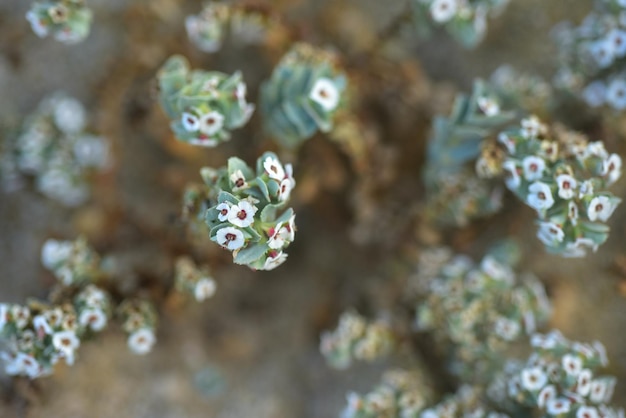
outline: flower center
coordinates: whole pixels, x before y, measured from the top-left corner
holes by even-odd
[[[538,194],[538,198],[541,200],[545,200],[546,198],[546,196],[544,192],[539,192]]]
[[[240,178],[236,180],[235,185],[237,187],[241,187],[243,186],[245,182],[243,178]]]
[[[228,213],[228,209],[225,208],[220,211],[221,215],[226,216]]]
[[[236,240],[236,235],[232,233],[227,233],[225,236],[226,241],[228,242]]]
[[[567,190],[571,188],[570,182],[568,181],[564,181],[562,185],[562,188],[565,190]]]
[[[245,210],[242,210],[238,212],[237,217],[241,220],[243,220],[247,218],[247,214]]]
[[[595,208],[596,211],[599,212],[603,210],[604,206],[601,204],[597,204]]]

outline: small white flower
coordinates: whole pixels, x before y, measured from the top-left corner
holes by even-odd
[[[72,252],[72,243],[68,241],[59,241],[51,239],[45,242],[42,248],[41,257],[42,264],[49,269],[54,269],[58,264],[63,262],[69,258]]]
[[[615,57],[624,57],[626,54],[626,32],[622,30],[618,29],[613,29],[607,36],[607,41],[613,43],[613,49]]]
[[[295,218],[294,214],[287,223],[278,224],[275,228],[271,229],[269,233],[270,237],[268,241],[268,246],[273,249],[277,250],[282,248],[290,243],[294,240],[295,236],[295,226],[294,222]]]
[[[233,227],[225,227],[217,231],[216,235],[216,239],[219,244],[231,250],[236,250],[242,247],[245,243],[244,236],[241,230]]]
[[[278,200],[281,201],[285,201],[289,199],[290,197],[291,192],[293,188],[293,183],[290,179],[285,179],[280,182],[280,183],[278,191]]]
[[[45,316],[49,324],[53,327],[57,327],[61,324],[63,317],[63,313],[61,309],[59,308],[53,308],[55,309],[51,309],[44,312],[44,316]]]
[[[498,136],[497,141],[506,147],[508,153],[511,154],[515,154],[516,148],[515,141],[505,133],[501,132]]]
[[[497,261],[494,257],[490,256],[485,256],[481,262],[481,270],[493,279],[500,280],[507,282],[512,282],[514,279],[514,273],[508,266],[501,263]]]
[[[498,101],[492,98],[483,96],[477,99],[477,104],[481,111],[488,117],[492,117],[500,113],[500,107]]]
[[[340,98],[339,92],[332,80],[325,78],[320,78],[315,83],[309,95],[309,98],[321,106],[325,111],[329,112],[334,110],[338,106]]]
[[[242,171],[241,170],[237,170],[231,174],[230,177],[230,181],[233,186],[233,191],[237,191],[245,189],[249,187],[249,186]]]
[[[609,155],[602,141],[594,141],[588,143],[586,148],[585,153],[587,157],[592,156],[598,157],[603,159],[607,159]]]
[[[605,83],[601,81],[595,81],[586,86],[582,93],[583,100],[591,107],[597,108],[605,104],[606,100],[607,92],[607,87]]]
[[[33,11],[29,11],[26,15],[26,19],[28,20],[31,25],[33,32],[40,38],[46,37],[49,33],[48,26],[46,26],[45,21],[39,18]]]
[[[567,258],[579,258],[587,256],[587,249],[590,249],[594,252],[596,252],[598,248],[598,244],[597,244],[592,240],[588,238],[577,238],[574,243],[568,243],[566,246],[565,251],[562,255]]]
[[[247,227],[253,224],[254,220],[254,216],[257,211],[257,207],[252,205],[246,201],[240,201],[237,205],[233,205],[230,209],[228,216],[228,221],[233,224],[241,228]]]
[[[584,180],[581,184],[579,191],[579,199],[581,199],[585,197],[585,196],[589,196],[593,195],[594,191],[593,183],[589,180]]]
[[[579,395],[584,396],[588,396],[590,392],[591,388],[592,377],[593,377],[591,370],[587,369],[583,369],[578,376],[577,381],[577,386],[576,391]]]
[[[537,405],[541,408],[545,408],[548,402],[556,399],[557,395],[556,388],[552,385],[548,385],[542,389],[537,398]]]
[[[62,331],[54,333],[52,338],[53,346],[67,359],[73,359],[74,352],[76,348],[80,347],[80,341],[76,335],[73,331]]]
[[[505,317],[499,317],[496,321],[494,328],[496,334],[506,341],[513,341],[519,335],[521,328],[518,322],[509,319]]]
[[[533,392],[541,390],[546,384],[548,380],[546,375],[541,368],[537,367],[525,369],[521,372],[521,383],[523,388],[529,391]]]
[[[529,181],[535,181],[541,178],[546,167],[545,161],[541,158],[534,156],[527,156],[522,162],[523,170],[524,174],[524,178]]]
[[[538,239],[548,246],[555,246],[562,242],[565,236],[563,229],[557,224],[552,222],[539,222],[539,229],[537,235]]]
[[[618,110],[622,110],[626,108],[626,81],[621,79],[614,79],[610,84],[608,88],[606,99],[609,104],[613,107]]]
[[[216,285],[214,280],[210,278],[204,277],[199,280],[196,284],[194,290],[194,296],[197,302],[201,302],[211,297],[215,294],[216,290]]]
[[[221,203],[216,206],[216,210],[218,211],[218,217],[219,221],[223,222],[227,221],[231,210],[231,206],[228,202],[225,202]]]
[[[606,351],[606,349],[602,343],[598,341],[594,341],[593,343],[592,341],[592,346],[595,350],[600,360],[601,365],[605,368],[608,364],[608,357]]]
[[[599,68],[606,68],[612,64],[614,59],[614,48],[613,44],[609,41],[605,40],[600,40],[591,43],[589,47],[589,51],[594,59]]]
[[[18,329],[23,329],[28,324],[30,317],[30,311],[27,307],[23,307],[15,305],[11,309],[11,313],[13,321]]]
[[[603,380],[593,380],[591,383],[589,399],[593,402],[598,403],[604,401],[607,393],[608,387],[607,383]]]
[[[527,202],[530,206],[538,211],[542,211],[551,208],[554,204],[554,200],[550,188],[547,184],[540,182],[535,182],[530,185],[528,189],[529,193],[527,197]]]
[[[53,331],[46,318],[44,315],[38,315],[33,318],[33,327],[37,333],[40,338],[41,338],[45,335],[53,334]]]
[[[570,411],[571,407],[571,403],[569,400],[562,398],[554,399],[547,402],[546,407],[547,413],[551,415],[558,415],[566,413]]]
[[[20,373],[24,373],[31,379],[35,378],[39,376],[41,371],[41,367],[39,363],[32,355],[28,355],[24,353],[19,352],[16,357],[14,361],[16,366],[20,370]]]
[[[516,163],[512,160],[508,160],[503,163],[502,167],[505,170],[507,175],[505,179],[505,183],[510,190],[516,190],[520,186],[521,182],[521,178],[518,172]]]
[[[581,358],[578,356],[567,354],[562,357],[562,365],[563,369],[568,375],[576,377],[582,371],[583,365]]]
[[[550,161],[555,162],[558,157],[558,143],[550,141],[542,141],[540,145],[540,155]]]
[[[576,418],[599,418],[598,410],[594,407],[585,406],[581,406],[577,411],[576,414]]]
[[[199,130],[200,128],[200,119],[196,116],[190,113],[184,112],[181,117],[181,121],[184,129],[188,132],[195,132]]]
[[[264,161],[263,165],[266,172],[272,180],[274,179],[280,182],[285,178],[285,172],[283,167],[281,163],[275,158],[268,156]]]
[[[84,129],[86,122],[85,110],[82,104],[78,100],[67,97],[63,97],[57,99],[54,107],[54,111],[53,115],[55,123],[60,130],[65,133],[77,133]]]
[[[449,21],[454,18],[457,13],[458,6],[457,4],[457,0],[435,0],[430,7],[430,12],[432,17],[434,21],[440,23],[444,23]]]
[[[0,333],[4,327],[8,322],[9,306],[6,304],[0,304]]]
[[[107,317],[105,313],[100,309],[86,309],[81,312],[78,320],[80,325],[87,328],[91,328],[91,330],[98,332],[102,330],[106,327],[107,323]]]
[[[561,174],[556,178],[558,186],[558,196],[562,198],[567,200],[572,199],[575,195],[575,190],[577,186],[577,182],[575,178],[569,175],[565,174]]]
[[[541,123],[538,117],[533,115],[528,118],[521,120],[521,128],[522,126],[521,132],[524,137],[528,139],[531,138],[535,138],[544,133],[547,129],[547,127]]]
[[[224,116],[220,113],[216,111],[212,111],[208,113],[201,116],[199,123],[199,128],[201,132],[209,136],[211,136],[219,132],[223,128],[224,120]]]
[[[608,197],[604,196],[597,196],[592,199],[589,204],[587,210],[587,215],[590,221],[595,221],[598,219],[605,222],[610,218],[616,208],[616,205],[613,205]]]
[[[270,253],[267,258],[264,265],[263,270],[272,270],[281,265],[286,261],[288,255],[282,251],[278,253],[274,252]]]
[[[144,355],[150,352],[156,340],[153,330],[148,328],[142,328],[130,334],[127,342],[130,349],[133,353],[140,355]]]
[[[608,158],[603,161],[603,167],[602,165],[601,175],[608,177],[607,181],[609,185],[617,181],[621,176],[622,160],[620,156],[616,154],[611,154]]]

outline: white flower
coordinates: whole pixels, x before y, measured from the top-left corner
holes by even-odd
[[[562,255],[567,258],[579,258],[587,256],[587,249],[590,249],[596,252],[598,248],[598,244],[597,244],[592,240],[588,238],[577,238],[574,243],[568,243],[563,254]]]
[[[587,215],[590,221],[595,221],[598,219],[605,222],[610,218],[616,208],[616,205],[613,205],[608,197],[604,196],[597,196],[592,199],[588,206],[587,211]]]
[[[606,99],[609,104],[616,109],[621,110],[626,109],[626,81],[621,79],[614,79],[608,87],[607,95]]]
[[[604,401],[608,390],[608,384],[603,380],[593,380],[591,383],[590,394],[589,399],[593,402],[598,403]]]
[[[541,158],[534,156],[527,156],[522,162],[523,170],[525,179],[529,181],[535,181],[541,178],[546,167],[545,161]]]
[[[602,343],[598,341],[594,341],[593,343],[592,341],[592,346],[595,350],[600,360],[601,365],[605,367],[608,365],[608,359],[605,347]]]
[[[550,141],[542,141],[540,145],[540,155],[553,162],[558,158],[558,143]]]
[[[591,43],[589,47],[589,51],[594,59],[599,68],[606,68],[612,64],[614,59],[614,49],[613,45],[610,41],[604,40],[600,40]]]
[[[216,210],[218,211],[218,217],[219,221],[223,222],[227,221],[231,210],[231,204],[227,203],[228,202],[224,202],[222,203],[221,203],[216,206]]]
[[[434,21],[440,23],[444,23],[449,21],[454,18],[457,12],[457,0],[435,0],[430,7],[430,12],[432,17]]]
[[[278,180],[280,183],[285,177],[285,172],[283,167],[281,163],[275,158],[268,156],[264,161],[263,165],[266,172],[272,180],[273,179]]]
[[[67,97],[57,98],[54,104],[54,111],[53,115],[55,123],[60,130],[65,133],[77,133],[84,129],[86,122],[85,110],[82,104],[78,100]]]
[[[583,100],[590,106],[595,108],[604,105],[606,101],[607,87],[605,83],[601,81],[595,81],[586,86],[582,93]]]
[[[27,325],[30,318],[30,311],[27,307],[23,307],[15,305],[11,309],[11,313],[13,321],[18,329],[23,329]]]
[[[528,118],[522,120],[521,125],[522,129],[521,130],[522,135],[526,138],[535,138],[539,135],[544,133],[547,129],[545,125],[542,124],[537,116],[533,115]]]
[[[212,111],[208,113],[201,116],[199,123],[199,128],[201,132],[207,135],[211,136],[217,133],[222,129],[224,121],[224,116],[220,113],[216,111]]]
[[[590,180],[586,180],[581,183],[581,185],[579,191],[579,199],[581,199],[587,196],[593,195],[594,189],[593,184]]]
[[[237,98],[239,106],[243,109],[247,107],[248,105],[246,99],[247,87],[245,83],[241,82],[237,84],[235,92],[235,97]]]
[[[190,113],[184,112],[181,117],[181,121],[184,129],[188,132],[195,132],[199,130],[200,128],[200,121],[198,117]]]
[[[72,252],[72,243],[68,241],[59,241],[51,239],[45,242],[42,248],[41,257],[42,264],[49,269],[54,269],[58,264],[63,262],[69,258]]]
[[[493,279],[500,280],[507,282],[512,282],[514,279],[514,274],[512,270],[507,266],[497,261],[494,257],[490,256],[485,256],[481,262],[481,270]]]
[[[624,57],[626,54],[626,32],[622,30],[618,29],[613,29],[607,36],[607,41],[612,42],[613,46],[614,55],[617,57]]]
[[[568,375],[576,377],[582,370],[583,364],[581,358],[578,356],[567,354],[562,357],[562,366],[564,370]]]
[[[73,362],[75,349],[79,347],[80,341],[76,335],[73,331],[61,331],[53,334],[52,338],[52,342],[55,349],[59,351],[61,355],[65,358],[67,363],[71,365]]]
[[[55,309],[51,309],[44,312],[44,316],[45,316],[48,322],[52,327],[56,327],[60,325],[62,321],[63,317],[63,313],[61,309],[59,308],[53,308]]]
[[[8,322],[9,306],[6,304],[0,304],[0,333],[4,327]]]
[[[542,389],[537,398],[537,405],[541,408],[545,408],[548,402],[556,399],[557,395],[556,388],[552,385],[548,385]]]
[[[31,355],[19,352],[14,360],[16,368],[20,370],[19,374],[20,373],[25,373],[30,379],[35,378],[39,376],[41,371],[41,367],[37,360]]]
[[[525,369],[521,372],[521,379],[522,387],[527,390],[532,392],[537,391],[543,388],[546,384],[548,380],[546,375],[541,368],[537,367]]]
[[[571,407],[571,403],[568,399],[560,398],[559,399],[555,399],[548,401],[546,405],[547,413],[551,415],[558,415],[566,413],[570,411]]]
[[[216,285],[214,280],[210,278],[205,277],[200,279],[199,279],[195,286],[194,291],[194,296],[197,302],[201,302],[211,297],[215,294],[216,290]]]
[[[499,317],[496,321],[494,328],[496,334],[506,341],[513,341],[519,334],[521,328],[518,322],[509,319],[505,317]]]
[[[219,244],[231,250],[236,250],[242,247],[245,242],[243,233],[239,229],[232,227],[225,227],[217,231],[216,235],[216,239]]]
[[[508,175],[505,178],[505,182],[507,186],[510,190],[514,190],[518,188],[521,183],[521,179],[517,170],[516,163],[512,160],[507,160],[501,165]]]
[[[576,418],[599,418],[598,410],[594,407],[585,406],[581,406],[576,413]]]
[[[26,13],[26,18],[31,25],[33,32],[40,38],[46,37],[49,33],[48,28],[45,23],[45,21],[39,18],[35,12],[31,11]]]
[[[497,141],[506,147],[507,150],[509,154],[514,154],[516,149],[515,141],[511,138],[510,138],[506,133],[502,132],[498,135]]]
[[[237,191],[248,188],[249,186],[242,171],[241,170],[237,170],[231,174],[230,177],[230,181],[233,186],[233,191]]]
[[[81,312],[78,320],[80,325],[87,328],[97,332],[103,330],[107,324],[107,317],[105,313],[100,309],[96,309],[90,308],[91,309],[86,309]]]
[[[594,141],[588,143],[585,152],[586,156],[593,156],[598,157],[604,159],[608,159],[608,153],[602,141]]]
[[[563,229],[559,225],[552,222],[539,222],[539,229],[537,235],[538,239],[548,246],[553,246],[557,245],[563,241],[565,235]]]
[[[40,338],[41,338],[45,335],[53,334],[53,331],[46,318],[44,315],[38,315],[33,318],[33,327],[37,333]]]
[[[257,207],[252,205],[246,201],[240,201],[237,205],[233,205],[230,209],[228,216],[228,221],[233,224],[241,228],[247,227],[253,224],[254,220],[254,216],[257,211]]]
[[[558,186],[558,195],[563,199],[568,199],[566,200],[572,199],[575,195],[575,190],[577,186],[577,182],[575,178],[569,175],[565,174],[561,174],[556,178]]]
[[[477,98],[477,104],[481,111],[488,117],[492,117],[500,113],[500,108],[499,103],[495,99],[488,97],[482,97]]]
[[[152,347],[156,341],[156,339],[153,330],[148,328],[142,328],[130,334],[127,342],[130,349],[133,353],[140,355],[144,355],[151,351]]]
[[[587,369],[583,369],[578,376],[577,381],[577,386],[576,391],[579,395],[584,396],[588,396],[591,390],[592,374],[591,370]]]
[[[530,206],[538,211],[546,210],[552,207],[554,203],[554,200],[550,188],[547,184],[540,182],[535,182],[530,185],[528,189],[529,193],[527,197],[527,202]]]
[[[286,261],[288,254],[281,252],[277,253],[274,251],[269,254],[266,260],[264,265],[263,270],[272,270],[284,263]]]
[[[619,155],[615,154],[611,154],[608,158],[603,161],[603,167],[602,165],[601,175],[608,177],[607,181],[609,185],[617,181],[621,176],[622,159]]]
[[[321,106],[325,111],[329,112],[334,110],[338,106],[340,97],[339,92],[332,80],[325,78],[320,78],[315,83],[309,95],[309,98]]]

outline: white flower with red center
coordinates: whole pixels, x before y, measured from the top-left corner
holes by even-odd
[[[286,236],[287,230],[281,223],[272,228],[268,232],[269,236],[268,245],[271,248],[275,250],[282,249],[287,243]]]
[[[578,221],[579,215],[578,207],[574,201],[570,201],[568,205],[568,217],[572,225],[576,226]]]
[[[609,104],[616,109],[621,110],[626,109],[626,81],[621,79],[614,79],[608,86],[606,99]]]
[[[216,235],[216,239],[219,245],[221,245],[226,248],[233,251],[239,249],[244,246],[245,240],[242,231],[237,228],[231,227],[224,227],[217,231]]]
[[[589,50],[598,67],[602,68],[606,68],[612,64],[615,58],[614,53],[614,46],[612,42],[605,40],[601,40],[593,42],[590,46]]]
[[[592,240],[588,238],[577,238],[575,242],[567,244],[563,256],[567,258],[579,258],[583,257],[587,255],[587,249],[590,249],[594,252],[596,252],[598,248],[598,244],[597,244]]]
[[[503,132],[498,135],[497,141],[501,144],[504,145],[507,150],[508,154],[515,154],[516,149],[516,145],[514,140],[508,135]]]
[[[130,349],[133,353],[140,355],[144,355],[150,352],[152,348],[156,341],[156,338],[152,329],[148,328],[142,328],[130,334],[127,342]]]
[[[181,117],[181,121],[184,129],[188,132],[195,132],[199,130],[200,128],[200,119],[196,116],[190,113],[186,112],[184,112]]]
[[[291,164],[285,164],[285,177],[280,183],[278,193],[278,199],[281,201],[285,201],[289,199],[291,191],[292,191],[296,184],[295,180],[293,177],[293,168]]]
[[[200,117],[199,126],[199,130],[203,133],[209,136],[215,135],[217,133],[223,128],[224,116],[220,113],[216,111],[212,111],[206,114],[205,114]]]
[[[520,332],[521,328],[518,322],[512,320],[505,317],[499,317],[496,321],[494,327],[495,333],[503,339],[507,341],[512,341],[517,338]]]
[[[555,386],[549,385],[542,389],[537,398],[537,405],[541,408],[545,408],[548,402],[557,398],[557,394]]]
[[[572,199],[576,195],[575,190],[577,187],[577,182],[575,178],[570,175],[562,174],[557,176],[556,181],[557,179],[558,191],[558,196],[562,198],[567,200]]]
[[[542,177],[546,167],[545,161],[542,158],[534,156],[527,156],[522,162],[523,171],[525,179],[529,181],[534,181],[538,180]]]
[[[608,390],[608,386],[606,381],[597,379],[599,380],[593,380],[591,383],[589,399],[593,402],[598,403],[604,401],[606,397]]]
[[[518,171],[516,163],[512,160],[506,160],[502,166],[506,173],[505,182],[507,186],[510,190],[515,190],[519,187],[521,183],[521,179]]]
[[[222,222],[224,222],[228,220],[231,209],[231,204],[227,202],[222,202],[224,203],[221,203],[216,206],[216,210],[218,211],[218,220]]]
[[[53,327],[58,327],[61,323],[63,318],[63,314],[62,310],[58,308],[54,308],[54,309],[47,310],[44,314],[49,324]]]
[[[215,294],[216,290],[216,285],[214,280],[208,277],[204,277],[199,279],[195,286],[194,291],[194,296],[197,302],[201,302],[211,297]]]
[[[453,19],[457,13],[458,7],[457,0],[435,0],[430,7],[430,13],[434,21],[438,23],[444,23],[449,21]]]
[[[11,308],[11,313],[13,321],[18,329],[23,329],[27,325],[30,318],[30,311],[27,307],[23,307],[15,305]]]
[[[32,355],[28,355],[24,353],[19,352],[14,360],[16,368],[20,370],[19,374],[24,373],[30,378],[35,378],[39,376],[41,372],[41,367],[39,363]]]
[[[281,163],[275,158],[269,156],[263,161],[263,166],[266,172],[270,178],[278,181],[282,181],[285,177],[285,171]]]
[[[591,390],[592,374],[591,370],[587,369],[583,369],[578,376],[577,380],[576,391],[579,395],[584,396],[588,396]]]
[[[527,197],[527,202],[530,206],[538,211],[546,210],[550,208],[554,205],[554,201],[550,187],[545,183],[539,182],[535,182],[530,185],[528,189],[529,193]]]
[[[558,157],[558,143],[550,141],[542,141],[540,147],[540,155],[550,161],[555,162]]]
[[[621,176],[622,159],[619,155],[615,154],[611,154],[607,159],[603,161],[601,175],[608,177],[607,181],[609,185],[617,181]]]
[[[594,407],[585,406],[581,406],[577,411],[576,414],[576,418],[599,418],[598,410]]]
[[[37,334],[38,338],[42,339],[46,335],[52,334],[53,332],[52,328],[49,324],[45,316],[43,315],[38,315],[33,318],[33,327]]]
[[[70,365],[73,361],[74,352],[80,345],[80,341],[76,336],[75,332],[71,331],[61,331],[53,334],[52,338],[52,342],[55,349],[60,352]]]
[[[81,312],[78,319],[79,324],[85,328],[89,328],[94,331],[98,332],[102,330],[106,327],[107,323],[107,317],[105,313],[100,309],[96,308],[89,308],[91,309],[86,309]]]
[[[532,368],[524,369],[521,373],[521,384],[523,388],[529,391],[534,392],[541,390],[546,384],[548,380],[546,375],[543,370],[539,367],[534,367]]]
[[[493,98],[484,96],[477,99],[477,104],[481,111],[488,117],[492,117],[500,113],[500,106],[497,100]]]
[[[228,221],[233,224],[241,228],[247,227],[253,224],[254,220],[254,216],[258,209],[247,201],[240,201],[237,205],[233,205],[230,210],[228,214]]]
[[[554,399],[547,402],[546,407],[547,413],[551,415],[557,415],[564,414],[569,412],[571,408],[571,403],[568,399],[562,398],[557,398],[559,399]]]
[[[576,377],[582,371],[583,365],[581,358],[578,356],[569,354],[565,354],[562,359],[562,365],[563,369],[568,375]]]
[[[233,186],[233,191],[235,192],[248,188],[249,186],[242,171],[240,170],[235,170],[230,176],[230,181]]]
[[[340,98],[339,92],[332,80],[325,78],[320,78],[314,84],[309,95],[309,98],[322,107],[325,111],[329,112],[334,110],[338,106]]]
[[[547,130],[547,127],[541,123],[538,117],[533,115],[528,118],[521,120],[521,128],[522,126],[521,132],[523,137],[528,139],[531,138],[537,138],[540,134],[544,134]]]
[[[590,221],[595,221],[599,219],[605,223],[611,216],[616,208],[616,205],[613,205],[611,201],[608,197],[604,196],[595,196],[590,202],[587,208],[587,215]]]
[[[286,261],[288,255],[282,252],[278,252],[274,250],[269,252],[266,260],[264,264],[263,270],[272,270],[281,265]]]

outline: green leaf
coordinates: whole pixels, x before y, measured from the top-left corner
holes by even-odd
[[[269,247],[265,244],[253,244],[240,250],[234,258],[234,263],[242,265],[247,265],[252,263],[258,260],[265,255],[266,252],[269,251]]]
[[[220,203],[229,202],[235,204],[235,205],[239,203],[239,199],[238,199],[233,195],[230,193],[224,191],[220,191],[218,195],[218,202]]]

